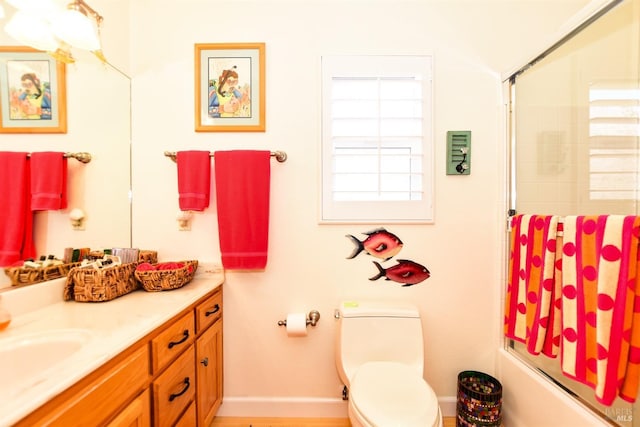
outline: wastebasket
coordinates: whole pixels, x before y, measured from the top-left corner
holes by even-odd
[[[497,427],[501,426],[502,418],[502,385],[498,380],[487,374],[475,371],[464,371],[459,373],[458,377],[457,396],[457,408],[456,427]]]

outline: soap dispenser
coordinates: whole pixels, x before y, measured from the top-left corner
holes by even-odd
[[[2,298],[0,296],[0,331],[6,329],[11,321],[11,316],[8,310],[4,307],[2,302]]]

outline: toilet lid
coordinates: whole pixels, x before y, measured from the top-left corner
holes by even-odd
[[[370,362],[364,364],[358,369],[350,383],[349,399],[355,410],[373,426],[380,426],[401,425],[405,427],[416,427],[435,426],[438,421],[439,407],[436,396],[433,390],[414,369],[400,363],[392,362]]]

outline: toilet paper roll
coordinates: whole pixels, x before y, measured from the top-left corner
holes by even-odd
[[[307,335],[306,320],[306,314],[302,313],[292,313],[287,315],[286,324],[287,335],[290,337],[304,337]]]

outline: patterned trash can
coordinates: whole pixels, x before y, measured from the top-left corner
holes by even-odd
[[[459,373],[458,377],[457,394],[457,408],[456,427],[497,427],[501,426],[502,418],[502,385],[498,380],[487,374],[475,371],[464,371]]]

